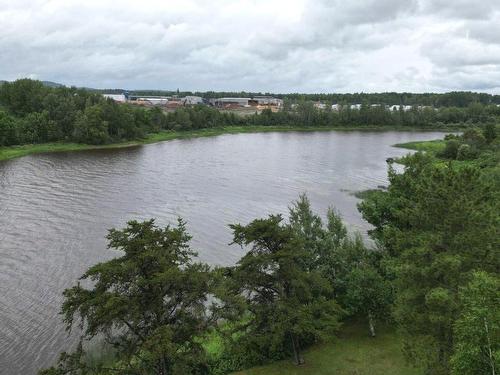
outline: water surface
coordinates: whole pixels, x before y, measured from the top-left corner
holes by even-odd
[[[67,337],[59,315],[62,291],[71,285],[89,266],[117,255],[116,251],[106,249],[105,237],[108,228],[123,227],[129,219],[157,218],[159,224],[173,223],[178,215],[186,219],[201,260],[214,264],[228,265],[234,263],[243,253],[237,246],[227,246],[231,239],[228,223],[245,222],[272,213],[286,213],[288,204],[302,192],[307,192],[315,210],[324,213],[329,205],[335,205],[351,228],[365,231],[368,227],[356,209],[357,200],[350,192],[372,188],[386,184],[386,158],[404,155],[408,150],[391,147],[394,143],[441,138],[443,133],[415,132],[304,132],[240,134],[157,143],[133,148],[36,155],[0,163],[0,371],[2,375],[35,374],[38,368],[52,364],[60,352],[76,341]]]

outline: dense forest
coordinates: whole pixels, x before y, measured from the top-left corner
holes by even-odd
[[[438,128],[457,125],[467,126],[494,123],[500,120],[500,107],[493,103],[498,102],[498,96],[473,93],[425,94],[333,94],[321,97],[332,102],[345,103],[360,102],[364,105],[358,110],[347,106],[339,111],[319,110],[314,107],[312,100],[318,99],[311,95],[287,95],[283,112],[274,112],[267,110],[248,116],[239,116],[232,112],[220,111],[208,106],[183,107],[167,113],[157,107],[148,109],[126,104],[119,104],[92,90],[43,85],[41,81],[22,79],[14,82],[5,82],[0,85],[0,146],[43,143],[60,141],[90,144],[106,144],[142,138],[149,134],[167,130],[179,131],[230,126],[244,126],[339,127],[385,126]],[[425,105],[431,104],[436,107],[420,108],[416,106],[409,111],[389,111],[383,106],[371,107],[370,103],[398,103]]]
[[[459,135],[448,135],[437,151],[406,156],[401,161],[404,170],[398,171],[389,163],[389,187],[370,192],[358,206],[364,217],[374,227],[370,233],[375,245],[367,246],[359,235],[350,233],[334,209],[329,209],[324,220],[312,211],[305,194],[290,206],[288,218],[278,215],[256,219],[245,225],[232,224],[233,245],[241,245],[248,252],[232,267],[213,267],[199,262],[189,243],[190,237],[181,218],[176,226],[158,227],[153,220],[143,222],[131,221],[125,229],[109,231],[109,248],[121,250],[121,256],[90,268],[82,277],[84,282],[66,290],[62,313],[69,329],[78,324],[83,330],[81,343],[74,352],[63,354],[55,367],[42,371],[44,375],[80,374],[223,374],[284,358],[292,358],[297,365],[304,364],[303,350],[333,336],[347,319],[356,317],[364,322],[367,335],[376,335],[382,321],[399,330],[403,338],[401,349],[409,361],[430,375],[475,375],[496,374],[500,368],[500,256],[500,145],[497,127],[490,125],[482,129],[472,128]],[[88,361],[87,351],[96,341],[104,340],[113,354],[104,361]]]

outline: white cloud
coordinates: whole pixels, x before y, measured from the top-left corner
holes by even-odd
[[[442,91],[464,89],[500,92],[499,74],[500,70],[500,2],[496,0],[476,2],[461,0],[452,3],[441,0],[214,0],[210,2],[199,0],[120,1],[92,0],[81,2],[62,0],[0,0],[0,79],[14,79],[28,76],[80,86],[201,90],[244,90],[279,92]]]

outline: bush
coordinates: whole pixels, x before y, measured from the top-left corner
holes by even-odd
[[[74,139],[78,142],[90,144],[104,144],[109,141],[108,128],[108,122],[103,119],[103,113],[102,108],[98,105],[94,105],[86,108],[84,112],[80,113],[77,117],[73,134]]]
[[[455,139],[450,139],[446,141],[446,144],[444,150],[439,153],[438,156],[449,159],[456,159],[457,157],[458,151],[461,145],[459,140]]]
[[[230,339],[224,342],[220,351],[217,355],[211,358],[209,363],[210,373],[219,375],[226,374],[248,368],[280,360],[286,358],[290,353],[281,344],[277,345],[268,345],[269,343],[261,337],[255,337],[251,339],[242,336],[237,339]],[[272,347],[272,351],[268,349]]]
[[[462,144],[458,149],[456,160],[469,160],[474,159],[477,155],[477,153],[470,145],[466,144]]]
[[[18,143],[18,132],[17,125],[15,119],[8,115],[7,113],[0,111],[0,146],[7,146],[14,145]]]
[[[496,127],[494,123],[490,122],[489,124],[488,122],[483,130],[483,134],[488,144],[492,142],[497,136],[497,132]]]
[[[475,127],[473,128],[468,129],[463,133],[462,138],[464,142],[471,146],[473,148],[479,148],[483,147],[486,143],[486,139],[480,129],[479,129]]]

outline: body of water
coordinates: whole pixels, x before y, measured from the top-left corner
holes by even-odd
[[[38,369],[53,364],[60,351],[75,343],[75,337],[68,337],[59,315],[63,290],[72,285],[89,266],[120,254],[106,248],[105,236],[108,228],[124,226],[128,220],[154,218],[162,225],[175,222],[177,215],[184,218],[193,237],[192,246],[198,250],[200,259],[213,264],[228,265],[237,261],[243,252],[239,247],[226,245],[231,241],[230,223],[246,223],[253,219],[273,213],[287,213],[287,206],[303,192],[307,193],[315,210],[323,215],[329,206],[336,206],[351,229],[365,231],[368,227],[356,209],[357,200],[351,193],[387,184],[386,158],[405,155],[409,151],[392,147],[394,143],[442,138],[442,133],[416,132],[333,132],[297,132],[241,134],[165,142],[132,148],[36,155],[0,163],[0,374],[5,375],[34,375]]]

